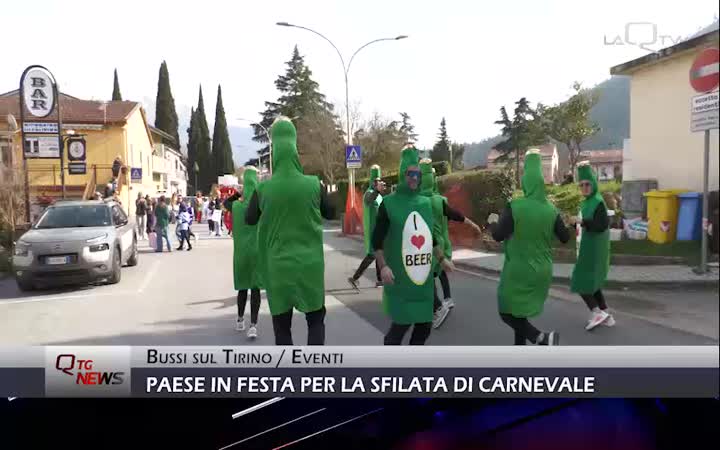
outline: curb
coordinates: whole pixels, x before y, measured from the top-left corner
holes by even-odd
[[[651,288],[675,289],[679,290],[690,287],[697,288],[717,288],[719,284],[719,280],[705,280],[707,279],[675,281],[671,280],[667,281],[655,281],[651,282],[645,281],[631,282],[608,279],[604,287],[608,288],[621,289],[625,287],[642,288],[653,289]],[[501,270],[486,268],[462,261],[453,261],[456,267],[466,270],[493,276],[500,276]],[[559,284],[570,285],[570,277],[554,276],[552,281]],[[363,237],[354,235],[340,234],[341,237],[352,239],[359,241],[363,241]]]
[[[625,287],[642,288],[652,289],[653,288],[674,289],[681,290],[688,287],[701,288],[718,288],[718,280],[707,280],[703,279],[699,280],[667,281],[641,281],[635,282],[621,281],[609,279],[605,284],[605,288],[621,289]],[[453,261],[454,265],[465,270],[472,271],[494,276],[500,276],[502,271],[483,267],[461,261]],[[570,277],[554,276],[551,282],[569,286],[570,282]]]

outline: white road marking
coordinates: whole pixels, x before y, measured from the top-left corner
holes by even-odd
[[[153,278],[160,262],[156,259],[152,264],[150,268],[146,273],[140,286],[137,291],[137,294],[141,294],[145,289]]]

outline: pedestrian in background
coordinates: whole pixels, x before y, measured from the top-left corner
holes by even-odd
[[[591,330],[599,325],[615,326],[615,318],[607,312],[608,307],[601,289],[605,284],[609,270],[610,256],[609,221],[606,204],[598,188],[598,182],[591,166],[587,161],[578,164],[578,185],[584,198],[581,204],[580,217],[570,217],[570,223],[582,227],[582,232],[579,252],[572,276],[571,291],[579,294],[590,310],[591,314],[586,326],[586,330]]]
[[[222,205],[219,198],[216,197],[211,200],[211,204],[210,208],[213,225],[211,235],[214,230],[214,234],[217,238],[221,236],[222,209]]]
[[[138,193],[138,196],[136,202],[136,208],[135,212],[136,216],[136,222],[139,240],[140,238],[142,240],[146,238],[146,228],[147,206],[145,198],[143,198],[142,193]]]
[[[201,192],[197,192],[195,197],[194,200],[195,218],[198,224],[202,223],[203,207],[204,202],[203,201],[202,194]]]
[[[155,213],[157,204],[155,199],[149,200],[149,196],[145,198],[148,199],[147,220],[147,229],[146,227],[148,242],[149,246],[153,248],[157,248],[157,234],[155,231],[157,223]]]
[[[178,246],[177,250],[179,251],[183,250],[186,241],[188,246],[187,251],[192,250],[192,246],[189,239],[189,228],[191,220],[191,215],[188,210],[184,203],[180,203],[179,207],[179,211],[177,221],[177,226],[179,230],[180,240],[179,248]]]
[[[166,241],[168,252],[172,251],[171,244],[169,238],[168,229],[170,221],[170,213],[164,196],[161,196],[158,202],[155,212],[156,223],[157,243],[156,252],[163,252],[163,240]]]

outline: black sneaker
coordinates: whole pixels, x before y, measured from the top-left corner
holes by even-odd
[[[556,346],[559,345],[560,336],[558,332],[553,331],[543,333],[542,340],[538,341],[537,344],[538,345]]]
[[[349,283],[354,289],[359,291],[359,287],[357,281],[353,277],[349,277],[348,280]]]

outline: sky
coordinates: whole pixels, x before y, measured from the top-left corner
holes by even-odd
[[[441,117],[445,117],[452,141],[472,143],[497,134],[498,109],[524,96],[533,102],[556,103],[567,98],[576,79],[589,87],[609,77],[609,68],[669,45],[711,23],[718,14],[717,0],[670,1],[608,0],[601,2],[580,2],[576,0],[522,0],[495,2],[464,0],[365,0],[361,2],[308,0],[244,1],[127,0],[113,3],[93,0],[34,0],[30,2],[2,2],[0,33],[7,41],[0,60],[0,93],[17,88],[24,67],[42,63],[54,73],[62,91],[81,98],[107,99],[111,96],[113,69],[118,70],[123,98],[153,104],[156,93],[159,64],[166,59],[179,116],[186,116],[197,100],[198,86],[202,83],[211,130],[217,85],[221,83],[227,120],[231,126],[248,126],[237,118],[259,120],[265,101],[277,99],[274,81],[283,71],[296,44],[324,94],[343,112],[345,86],[341,62],[334,50],[324,39],[304,30],[275,26],[279,20],[314,29],[331,39],[347,59],[361,45],[378,38],[408,35],[409,39],[372,44],[356,56],[349,74],[350,100],[365,118],[376,112],[395,119],[401,111],[409,113],[418,133],[420,146],[429,147],[435,142]],[[251,154],[252,143],[232,142]],[[647,42],[646,49],[622,41]]]

